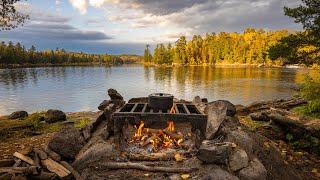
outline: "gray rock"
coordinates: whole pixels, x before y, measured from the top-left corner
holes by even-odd
[[[69,128],[64,128],[59,132],[55,134],[49,142],[48,145],[49,148],[63,157],[67,159],[74,159],[76,155],[81,149],[84,146],[85,142],[84,138],[81,134],[79,130],[73,127],[67,127]]]
[[[119,100],[123,101],[123,97],[114,89],[109,89],[108,92],[108,94],[113,102],[115,100]]]
[[[199,104],[203,102],[202,101],[200,97],[199,96],[195,96],[193,100],[194,105],[195,104]]]
[[[8,116],[8,119],[13,119],[11,120],[18,119],[23,119],[27,117],[28,117],[28,113],[25,111],[18,111],[14,112]]]
[[[170,178],[168,179],[173,180],[181,180],[182,179],[180,175],[178,174],[174,174],[168,177]]]
[[[72,165],[78,172],[80,172],[84,169],[88,167],[93,162],[95,162],[95,165],[98,166],[100,161],[102,163],[104,162],[112,159],[116,157],[121,157],[116,155],[118,153],[114,146],[111,144],[107,143],[103,141],[104,142],[100,141],[97,142],[84,152],[79,155],[78,155],[76,159]]]
[[[221,143],[217,143],[212,141],[204,140],[206,141],[203,141],[198,151],[197,158],[202,161],[206,163],[224,164],[228,161],[229,157],[232,147],[233,144],[228,142]]]
[[[246,152],[242,149],[238,148],[232,152],[229,158],[229,165],[231,170],[233,171],[237,171],[248,166],[249,160],[249,159]]]
[[[209,174],[202,178],[202,180],[239,180],[239,178],[222,169],[218,168],[214,169],[209,173]]]
[[[239,128],[232,131],[230,131],[227,133],[225,141],[232,142],[236,144],[246,151],[246,152],[249,156],[253,154],[253,150],[254,140],[245,132],[241,129]]]
[[[63,111],[51,109],[49,110],[45,113],[45,117],[44,118],[45,122],[49,123],[53,123],[63,121],[67,120],[66,119],[66,115]]]
[[[103,111],[111,102],[110,100],[104,100],[103,103],[102,101],[98,107],[99,110]]]
[[[208,104],[204,110],[205,114],[209,115],[208,116],[208,118],[206,130],[206,139],[213,139],[221,124],[224,120],[226,117],[227,106],[215,106],[218,104]]]
[[[249,115],[252,120],[257,121],[263,121],[268,122],[270,119],[266,113],[267,112],[255,112],[257,113],[252,113]]]
[[[267,178],[267,171],[263,164],[256,158],[250,162],[248,167],[244,168],[243,169],[239,171],[239,176],[241,180],[266,180]]]
[[[220,109],[224,109],[226,106],[227,112],[226,110],[226,115],[229,116],[233,117],[236,113],[236,109],[235,105],[234,105],[230,102],[226,100],[216,100],[218,101],[214,101],[207,104],[210,105],[212,107],[218,108]]]

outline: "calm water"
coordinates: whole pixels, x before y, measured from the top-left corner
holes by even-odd
[[[199,67],[185,67],[165,68],[145,67],[137,65],[136,66],[108,67],[59,67],[37,68],[7,69],[0,69],[0,115],[7,114],[17,110],[26,110],[30,112],[43,110],[51,108],[56,108],[67,112],[97,110],[96,108],[101,101],[108,98],[106,92],[108,88],[116,88],[127,100],[133,97],[146,96],[151,93],[156,92],[165,92],[174,94],[177,98],[190,99],[197,95],[203,97],[207,97],[210,101],[220,99],[225,99],[229,100],[235,104],[246,104],[260,100],[268,100],[278,98],[287,98],[291,96],[295,93],[294,88],[304,77],[307,72],[306,70],[285,69],[227,68]]]

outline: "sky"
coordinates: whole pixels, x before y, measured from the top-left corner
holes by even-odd
[[[19,2],[15,5],[17,10],[30,16],[30,20],[27,21],[24,26],[10,31],[0,31],[0,41],[7,41],[20,42],[27,47],[34,45],[40,50],[63,48],[69,51],[80,51],[90,53],[127,54],[142,54],[146,44],[153,46],[158,43],[173,43],[177,40],[179,36],[184,35],[189,38],[196,34],[203,35],[208,32],[243,32],[247,27],[260,28],[267,30],[277,30],[281,29],[300,30],[300,26],[294,23],[293,19],[284,16],[283,9],[284,6],[295,7],[302,1],[298,0],[28,0]]]

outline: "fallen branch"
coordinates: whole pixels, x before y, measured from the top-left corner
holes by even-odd
[[[139,163],[125,162],[108,162],[103,164],[102,164],[98,167],[110,169],[135,169],[145,171],[154,172],[158,172],[177,173],[189,173],[198,169],[194,168],[183,168],[165,167],[160,167],[156,166],[156,167],[151,166],[147,166]]]
[[[18,152],[16,152],[12,155],[15,157],[22,160],[22,161],[26,162],[31,165],[35,165],[34,159],[33,161],[31,158],[24,155]]]
[[[43,151],[39,149],[35,148],[32,150],[36,153],[34,154],[37,154],[41,160],[44,160],[48,158],[48,155]]]
[[[174,159],[174,154],[170,153],[159,153],[143,154],[137,154],[131,153],[126,156],[131,160],[136,161],[169,161],[173,159]]]
[[[45,150],[45,151],[48,155],[50,157],[54,160],[56,161],[60,161],[61,160],[61,156],[55,152],[51,150],[48,146],[49,145],[47,145],[44,150]]]
[[[12,159],[3,159],[5,160],[0,160],[0,167],[9,167],[11,166],[16,162]]]

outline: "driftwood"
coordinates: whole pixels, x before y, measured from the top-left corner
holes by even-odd
[[[172,153],[159,153],[143,154],[137,154],[131,153],[127,155],[128,158],[133,161],[169,161],[173,159],[174,159],[174,154]]]
[[[55,152],[51,150],[48,146],[49,145],[47,145],[44,150],[45,150],[45,151],[48,155],[49,157],[56,161],[60,161],[61,160],[61,156]]]
[[[34,166],[30,166],[28,167],[4,167],[0,168],[0,173],[4,173],[17,174],[15,173],[22,174],[27,174],[25,175],[34,174],[34,175],[38,174],[38,168]]]
[[[35,148],[32,150],[36,153],[34,154],[37,154],[40,159],[43,160],[47,159],[48,157],[48,155],[43,151],[39,149]]]
[[[115,169],[133,169],[145,171],[154,172],[158,172],[177,173],[189,173],[198,169],[194,168],[183,168],[167,167],[151,166],[147,166],[140,163],[124,162],[107,162],[100,165],[99,166],[100,168]]]
[[[5,160],[0,160],[0,167],[9,167],[11,166],[16,162],[12,159],[3,159]]]
[[[64,161],[59,162],[67,169],[70,171],[76,180],[83,180],[83,179],[79,173],[68,163]]]
[[[62,178],[66,177],[71,174],[71,172],[63,166],[57,162],[49,158],[45,160],[43,160],[41,161],[42,165],[46,167],[49,171],[54,173],[58,175],[61,179]]]
[[[26,162],[31,165],[35,165],[34,159],[33,161],[31,158],[24,155],[18,152],[16,152],[12,155],[15,157],[22,160],[22,161]]]

